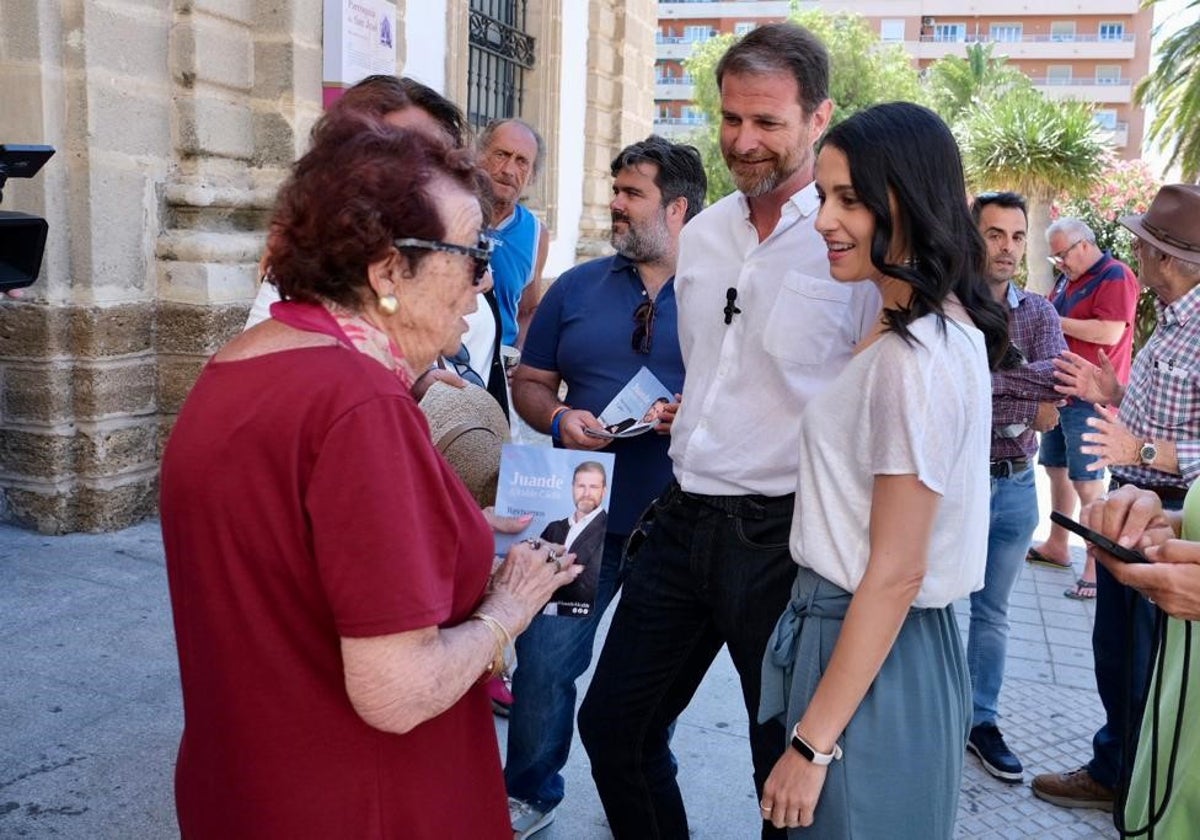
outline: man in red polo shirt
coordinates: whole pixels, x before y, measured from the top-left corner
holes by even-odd
[[[1051,255],[1049,260],[1061,274],[1049,298],[1058,312],[1069,350],[1100,366],[1102,355],[1110,361],[1122,386],[1128,382],[1132,357],[1133,328],[1140,285],[1129,267],[1096,246],[1094,232],[1079,219],[1063,218],[1051,224],[1046,233]],[[1099,497],[1105,490],[1103,470],[1088,470],[1088,465],[1096,459],[1081,452],[1082,435],[1088,431],[1087,419],[1097,416],[1093,404],[1073,397],[1060,410],[1060,427],[1043,434],[1038,458],[1051,480],[1051,508],[1074,518],[1077,500],[1084,506]],[[1053,524],[1047,541],[1030,549],[1028,560],[1070,569],[1070,559],[1066,530]],[[1096,592],[1095,562],[1088,557],[1083,574],[1064,594],[1075,599],[1094,599]]]

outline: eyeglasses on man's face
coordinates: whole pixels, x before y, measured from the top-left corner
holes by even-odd
[[[1065,248],[1058,252],[1052,254],[1047,258],[1054,266],[1060,266],[1065,263],[1067,257],[1072,250],[1083,242],[1083,239],[1077,239]]]
[[[470,257],[474,262],[472,283],[475,287],[481,285],[490,263],[490,259],[495,245],[494,240],[485,233],[480,233],[478,245],[474,247],[439,241],[410,238],[395,239],[393,243],[397,248],[414,248],[462,255]]]

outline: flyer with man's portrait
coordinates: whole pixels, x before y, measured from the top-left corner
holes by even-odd
[[[532,537],[565,546],[568,553],[576,554],[575,562],[584,566],[584,571],[573,582],[555,591],[542,614],[582,618],[592,615],[602,559],[612,481],[614,457],[611,453],[571,450],[519,444],[505,444],[502,453],[495,507],[496,513],[503,516],[532,515],[533,519],[521,533],[514,535],[496,534],[496,555],[503,556],[514,542]]]

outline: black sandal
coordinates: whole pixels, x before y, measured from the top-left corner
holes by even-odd
[[[1075,586],[1064,591],[1064,596],[1071,599],[1084,601],[1096,599],[1097,585],[1095,581],[1086,581],[1081,578],[1076,581]]]

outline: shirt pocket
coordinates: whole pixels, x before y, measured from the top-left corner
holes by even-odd
[[[1187,432],[1195,423],[1195,413],[1200,403],[1195,372],[1187,367],[1171,365],[1163,361],[1156,360],[1151,375],[1151,386],[1147,401],[1147,418],[1152,425],[1165,429]]]
[[[779,360],[796,365],[816,365],[825,363],[836,349],[850,343],[847,331],[852,293],[849,287],[831,280],[812,277],[790,271],[784,277],[764,330],[763,345],[766,352]]]

